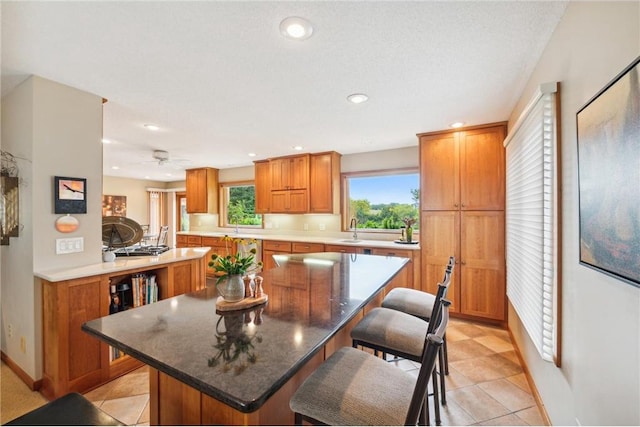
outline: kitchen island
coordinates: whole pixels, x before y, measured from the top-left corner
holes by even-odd
[[[81,327],[84,331],[150,366],[150,410],[151,424],[280,424],[293,424],[293,416],[288,406],[289,399],[303,380],[335,350],[351,343],[349,332],[370,306],[378,305],[386,285],[406,266],[407,258],[357,254],[314,253],[279,255],[277,268],[264,272],[264,290],[270,300],[265,304],[241,311],[216,313],[217,293],[213,287],[171,298],[149,305],[87,322]]]

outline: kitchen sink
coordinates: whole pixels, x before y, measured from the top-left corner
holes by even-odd
[[[340,242],[351,243],[360,243],[361,241],[362,240],[352,239],[342,239],[344,240],[340,240]]]

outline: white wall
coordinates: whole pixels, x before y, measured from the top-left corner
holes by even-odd
[[[561,100],[563,253],[562,274],[563,285],[562,308],[562,352],[561,369],[541,360],[514,310],[509,309],[509,326],[525,359],[552,423],[556,425],[640,425],[640,289],[580,265],[579,254],[576,112],[591,98],[640,54],[640,2],[571,2],[542,56],[510,119],[512,126],[539,84],[551,81],[561,81]]]
[[[76,89],[34,76],[29,78],[2,99],[2,148],[19,158],[19,176],[20,222],[22,226],[19,237],[11,239],[10,245],[1,247],[2,279],[0,286],[2,317],[2,350],[33,379],[40,379],[42,370],[42,342],[41,291],[39,283],[34,280],[34,271],[77,266],[101,262],[101,240],[102,136],[102,98]],[[64,235],[55,229],[55,221],[60,215],[53,214],[53,176],[81,177],[87,179],[87,214],[73,214],[80,222],[79,230]],[[55,255],[55,239],[64,237],[84,237],[84,253]],[[20,337],[26,340],[26,353],[20,350]],[[9,339],[7,331],[8,323],[13,325],[13,337]]]

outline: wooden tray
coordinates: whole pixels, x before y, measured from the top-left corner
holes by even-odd
[[[268,295],[264,294],[260,297],[256,298],[253,297],[245,298],[243,300],[235,302],[229,302],[224,300],[221,296],[217,298],[216,305],[216,310],[222,312],[237,310],[241,310],[255,306],[265,303],[268,299]]]

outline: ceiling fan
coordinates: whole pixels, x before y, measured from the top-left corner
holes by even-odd
[[[152,155],[153,160],[145,163],[155,163],[159,166],[170,166],[176,169],[184,169],[184,167],[190,165],[191,161],[187,159],[171,159],[168,152],[164,150],[153,150]]]

